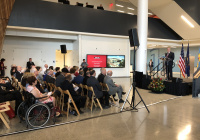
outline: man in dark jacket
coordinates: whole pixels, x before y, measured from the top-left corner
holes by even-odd
[[[33,61],[32,63],[32,58],[29,58],[29,62],[28,60],[26,67],[29,69],[33,68],[31,67],[36,65],[34,63]]]
[[[106,69],[105,68],[101,68],[101,72],[98,76],[98,78],[97,78],[100,83],[103,83],[104,81],[104,79],[106,75]]]
[[[17,70],[14,76],[15,76],[19,83],[20,81],[21,83],[21,79],[23,75],[24,74],[20,71],[22,70],[21,66],[17,66]]]
[[[66,80],[62,83],[60,87],[61,87],[62,90],[68,90],[70,93],[80,113],[82,113],[84,112],[80,110],[80,108],[84,108],[86,100],[86,97],[85,96],[81,96],[76,93],[74,89],[73,85],[70,81],[72,80],[72,78],[71,74],[66,74]]]
[[[51,77],[53,76],[53,70],[48,69],[47,71],[46,82],[49,83],[53,83],[54,85],[55,81],[55,78]]]
[[[165,53],[166,60],[166,64],[165,62],[166,68],[167,78],[168,80],[172,80],[173,74],[172,69],[174,57],[175,57],[173,52],[171,52],[171,50],[168,46],[167,51],[166,55]]]
[[[96,78],[95,79],[96,74],[95,70],[91,70],[90,73],[90,77],[87,81],[87,85],[93,87],[93,88],[96,98],[100,99],[101,104],[104,105],[103,95],[105,98],[105,107],[103,108],[107,108],[111,107],[109,105],[109,96],[108,92],[104,92],[103,93],[102,88],[100,84]],[[88,96],[91,98],[92,97],[92,93],[90,92],[88,92]]]

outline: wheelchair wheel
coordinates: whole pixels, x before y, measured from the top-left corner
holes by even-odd
[[[38,103],[33,105],[27,110],[26,117],[26,121],[27,125],[31,126],[32,127],[41,127],[45,125],[49,120],[51,113],[50,115],[50,110],[48,106],[46,104],[40,103]]]
[[[23,102],[18,106],[17,113],[17,115],[20,120],[20,122],[24,121],[25,120],[26,110],[27,110],[26,107],[27,109],[26,104],[27,103]]]

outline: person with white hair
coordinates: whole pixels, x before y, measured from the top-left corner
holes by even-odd
[[[17,70],[15,74],[14,73],[15,78],[19,81],[17,82],[21,82],[21,79],[23,75],[22,68],[21,66],[17,66]]]
[[[41,88],[42,84],[40,82],[38,78],[39,73],[37,69],[34,67],[32,69],[31,67],[30,73],[33,73],[35,76],[37,80],[37,85],[36,83],[37,90],[38,88],[41,93],[45,93],[46,92],[42,89],[44,88]]]
[[[42,70],[41,72],[44,76],[46,73],[47,68],[48,70],[48,64],[45,64],[43,69]]]
[[[126,94],[127,93],[123,92],[123,87],[122,89],[121,85],[118,85],[114,83],[111,77],[113,73],[110,69],[107,73],[107,74],[104,79],[104,83],[106,83],[107,84],[109,88],[109,93],[108,91],[109,95],[116,95],[114,94],[118,93],[119,101],[119,103],[123,103],[124,101],[122,98],[122,94]]]

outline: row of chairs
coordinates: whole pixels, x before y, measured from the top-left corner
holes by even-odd
[[[79,116],[80,114],[80,112],[79,112],[75,103],[69,91],[67,90],[65,91],[60,88],[61,87],[56,87],[55,84],[51,83],[47,83],[45,80],[44,83],[51,93],[57,90],[61,93],[60,97],[53,95],[56,99],[56,105],[68,118],[69,113],[69,109],[75,109],[75,110]],[[87,97],[86,101],[85,108],[89,108],[92,112],[93,108],[93,104],[95,107],[99,106],[101,110],[103,110],[102,106],[98,98],[96,98],[95,93],[92,87],[88,87],[87,85],[77,84],[76,85],[83,90],[81,90],[81,96],[84,96],[84,91],[83,89],[86,89],[87,93],[86,97]],[[16,90],[20,90],[21,93],[24,100],[23,94],[23,91],[26,91],[25,87],[22,86],[20,82],[19,83],[15,77],[11,77],[13,78],[13,82],[12,84],[15,88]],[[67,94],[69,96],[68,101],[66,105],[67,107],[66,112],[64,109],[65,104],[64,103],[64,95]],[[100,83],[102,87],[102,91],[109,91],[109,89],[108,85],[104,83]],[[88,92],[91,91],[92,93],[92,95],[91,100],[88,96]],[[114,99],[113,96],[110,96],[111,100],[114,104],[116,104]],[[69,104],[72,103],[73,105],[73,107]],[[43,86],[40,87],[43,88]]]

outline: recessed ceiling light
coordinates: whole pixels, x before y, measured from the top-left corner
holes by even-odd
[[[116,6],[121,7],[125,7],[122,5],[116,4]]]
[[[162,46],[166,48],[167,47],[169,46],[164,45],[166,46]]]
[[[194,28],[194,26],[186,17],[182,15],[181,17],[190,27]]]
[[[154,15],[152,13],[148,13],[150,15]]]
[[[129,13],[127,14],[134,15],[134,13],[133,13]]]
[[[133,8],[127,7],[127,9],[131,10],[135,10]]]
[[[118,10],[116,11],[123,13],[124,13],[124,11]]]

